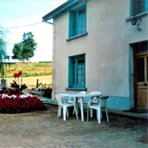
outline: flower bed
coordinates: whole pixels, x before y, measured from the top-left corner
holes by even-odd
[[[26,95],[28,96],[18,93],[20,94],[10,95],[6,94],[2,93],[4,94],[0,94],[0,112],[7,113],[12,113],[27,112],[39,110],[43,110],[47,108],[46,107],[44,103],[36,96],[30,95]]]
[[[37,96],[29,94],[28,92],[24,92],[27,87],[25,84],[22,84],[22,79],[21,81],[21,85],[19,79],[22,74],[22,71],[18,71],[20,72],[15,72],[13,76],[14,76],[15,80],[14,82],[14,79],[12,85],[11,83],[11,88],[3,87],[0,90],[0,112],[7,113],[13,113],[26,112],[40,110],[46,109],[46,107],[45,105]]]

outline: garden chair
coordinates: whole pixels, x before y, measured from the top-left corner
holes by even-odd
[[[87,122],[89,118],[89,111],[90,113],[90,117],[93,117],[93,110],[96,110],[97,114],[96,112],[98,123],[101,124],[102,113],[102,109],[106,108],[105,109],[105,110],[107,122],[109,122],[109,120],[107,108],[107,102],[108,96],[103,96],[102,97],[101,92],[97,91],[93,91],[95,92],[90,92],[91,95],[93,95],[95,96],[91,98],[88,103],[87,110]]]
[[[57,116],[60,117],[61,115],[61,110],[63,110],[63,120],[66,121],[66,116],[69,117],[68,107],[69,108],[70,107],[74,107],[74,110],[76,114],[77,120],[78,118],[77,113],[75,105],[75,100],[73,98],[67,97],[63,97],[62,95],[58,94],[56,95],[56,99],[58,103],[58,111]]]

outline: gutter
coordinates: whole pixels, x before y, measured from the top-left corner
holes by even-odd
[[[52,19],[57,16],[59,15],[68,9],[77,4],[82,2],[83,1],[85,0],[68,0],[68,1],[64,3],[55,9],[44,16],[42,18],[43,22],[47,22],[48,20]]]

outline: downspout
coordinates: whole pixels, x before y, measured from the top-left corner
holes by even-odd
[[[53,99],[55,99],[56,89],[56,27],[54,23],[53,30],[53,65],[52,69],[53,73],[52,78],[53,86],[53,90],[52,95]]]
[[[53,47],[52,51],[53,49],[52,62],[52,92],[51,99],[53,99],[54,100],[56,92],[56,84],[55,86],[56,82],[56,71],[55,73],[56,65],[56,58],[55,60],[56,56],[56,30],[54,25],[53,24],[55,23],[49,22],[45,21],[47,20],[42,19],[42,22],[49,23],[47,24],[53,25]]]

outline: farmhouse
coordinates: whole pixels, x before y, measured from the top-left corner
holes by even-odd
[[[76,92],[84,90],[89,91],[99,90],[104,94],[110,96],[108,104],[109,107],[115,109],[126,110],[136,108],[148,109],[148,26],[148,0],[69,0],[54,10],[42,17],[43,21],[50,22],[53,18],[53,95],[53,99],[56,93],[65,92]]]

